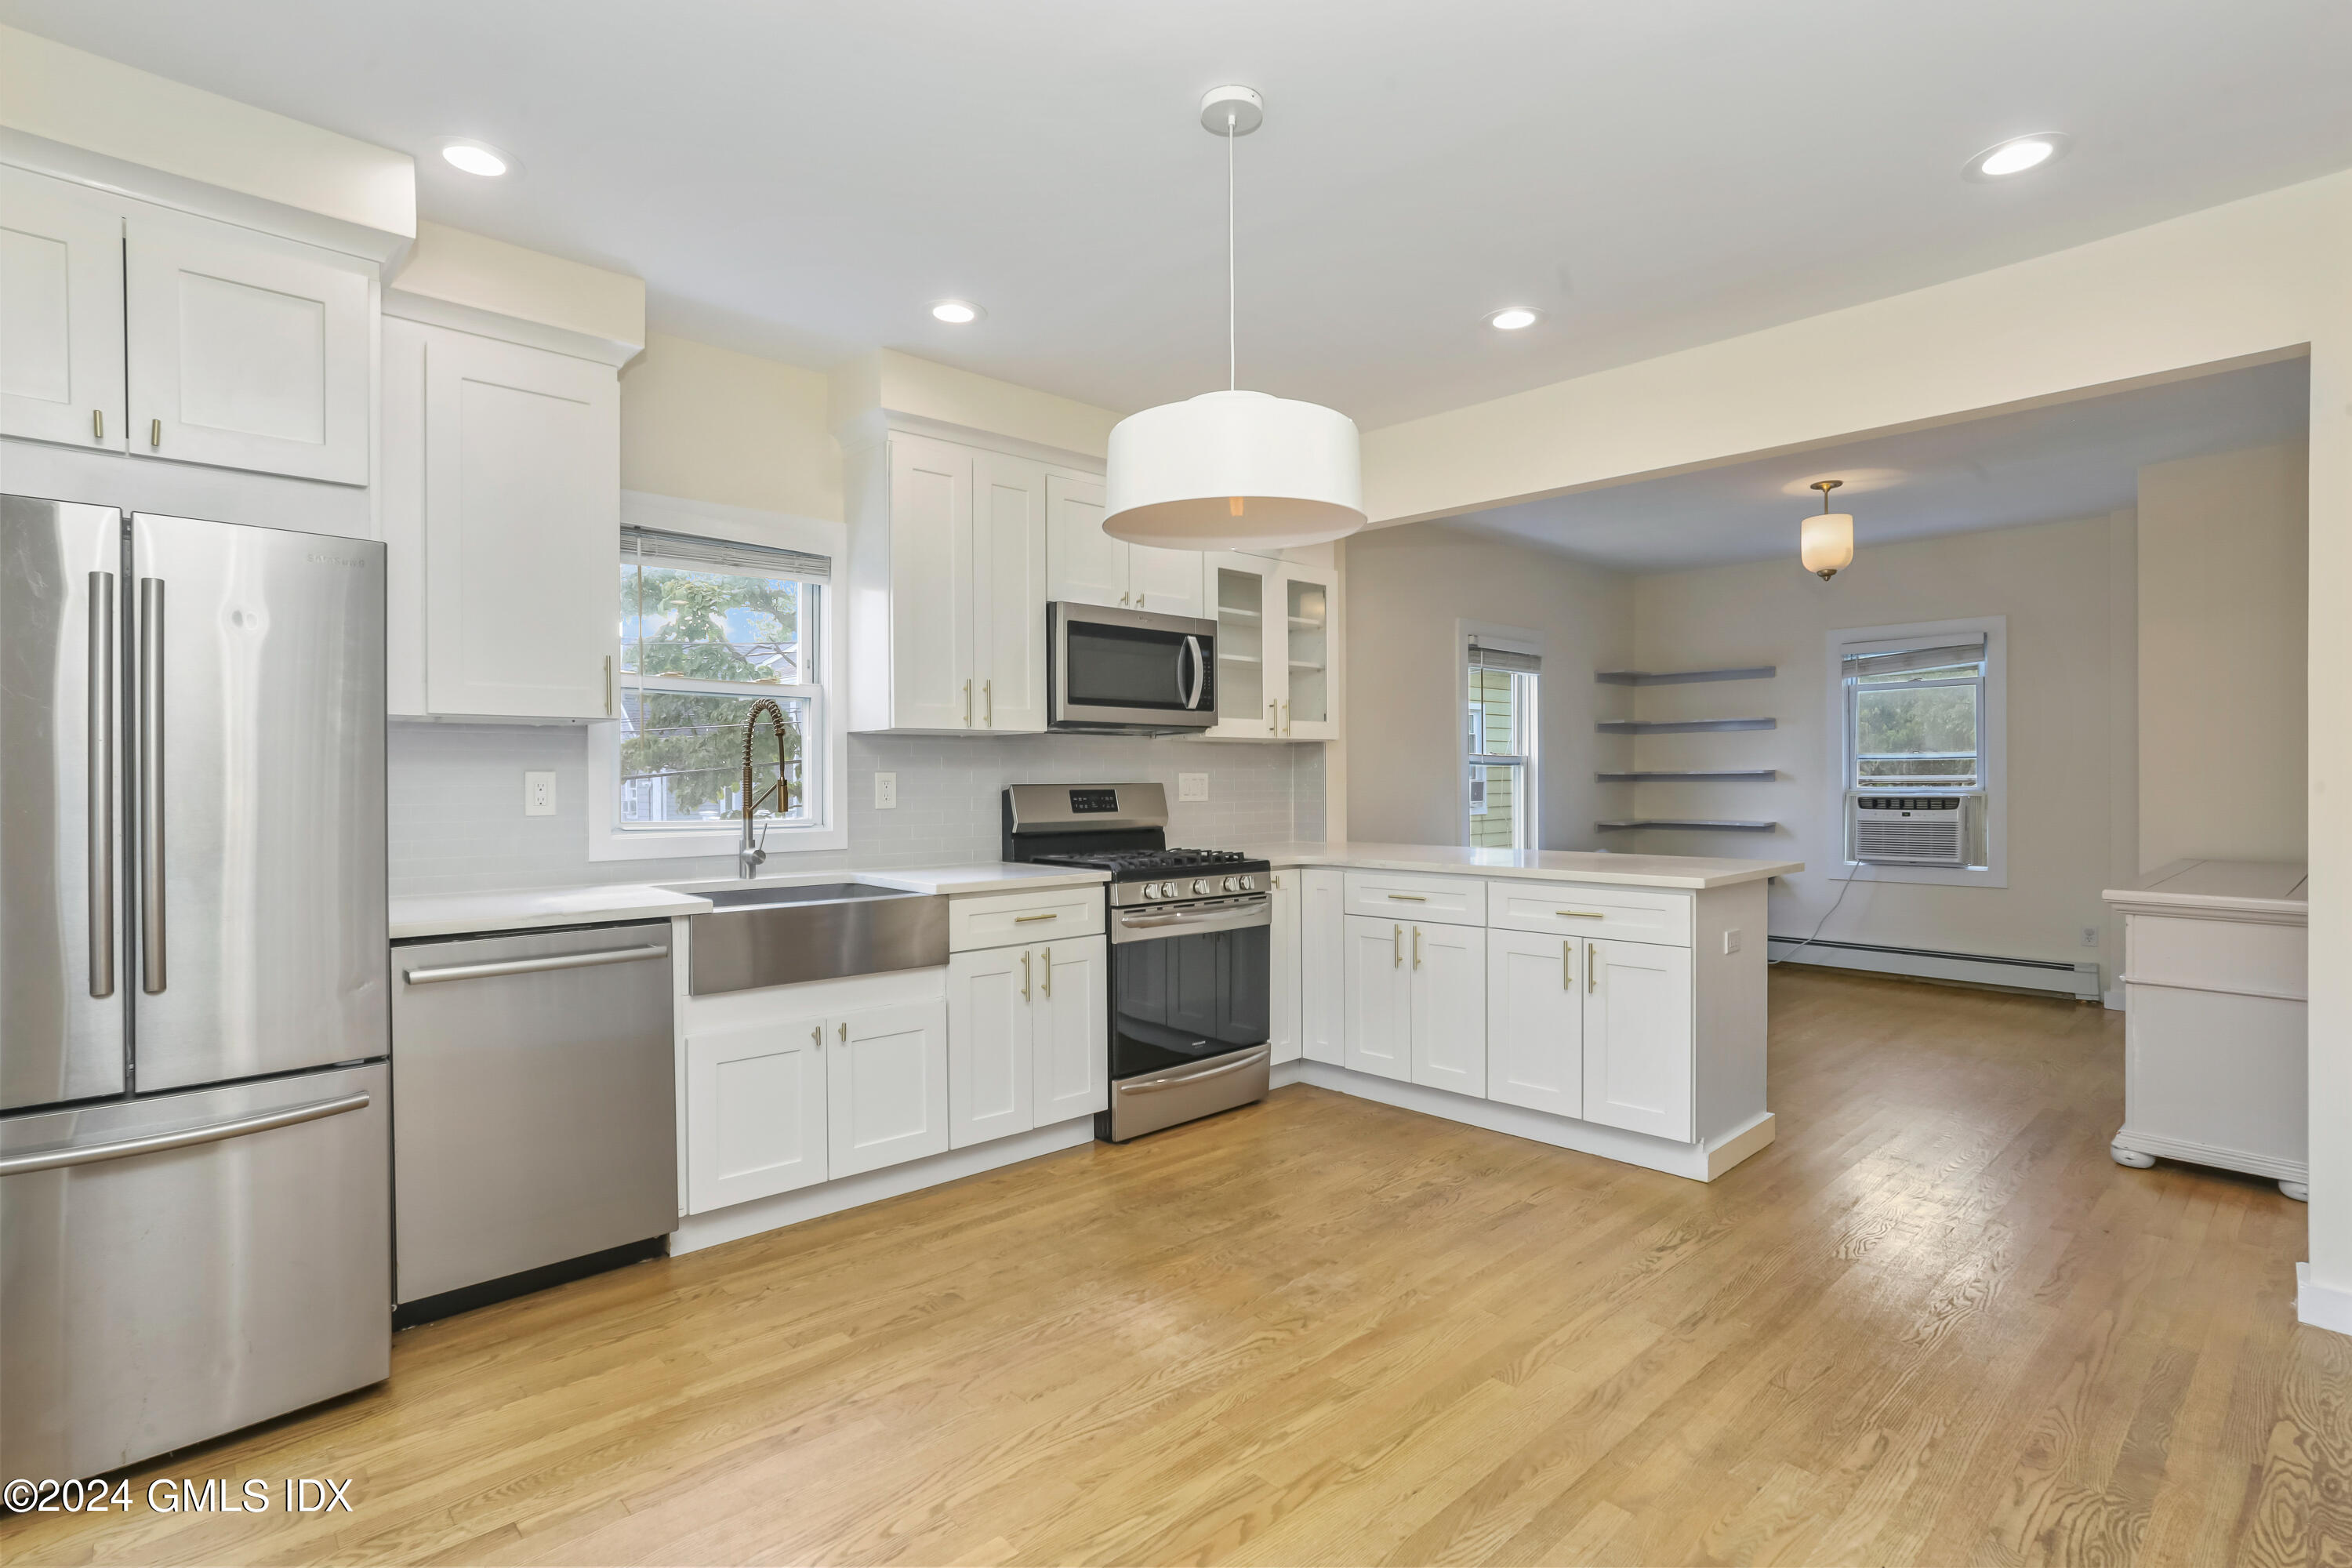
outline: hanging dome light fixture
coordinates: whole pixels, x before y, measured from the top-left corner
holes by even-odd
[[[1822,512],[1801,519],[1800,550],[1801,564],[1826,581],[1853,562],[1854,552],[1852,514],[1830,512],[1830,491],[1843,486],[1843,480],[1832,479],[1814,481],[1810,487],[1822,493]]]
[[[1228,389],[1144,410],[1119,422],[1109,434],[1104,531],[1129,543],[1189,550],[1301,545],[1342,538],[1363,527],[1359,434],[1353,421],[1329,408],[1238,388],[1234,248],[1234,142],[1263,123],[1263,100],[1249,87],[1213,88],[1201,101],[1202,128],[1225,139],[1228,152]]]

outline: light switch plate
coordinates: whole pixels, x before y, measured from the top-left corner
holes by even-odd
[[[895,809],[898,804],[898,788],[895,772],[877,772],[875,775],[875,808],[879,810]]]
[[[1206,802],[1210,797],[1210,776],[1206,772],[1195,773],[1179,773],[1178,779],[1180,803]]]
[[[524,815],[534,816],[551,816],[556,814],[556,773],[551,771],[527,771],[524,775]]]
[[[1738,952],[1741,949],[1742,931],[1738,928],[1729,928],[1725,931],[1723,951],[1726,955]]]

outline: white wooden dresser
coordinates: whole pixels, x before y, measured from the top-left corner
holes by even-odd
[[[2103,896],[2126,922],[2126,1118],[2110,1147],[2117,1163],[2145,1168],[2160,1156],[2272,1177],[2288,1197],[2307,1201],[2306,868],[2301,863],[2180,860]]]

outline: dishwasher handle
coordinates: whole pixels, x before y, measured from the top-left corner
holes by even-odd
[[[410,969],[404,972],[404,978],[410,985],[599,966],[668,957],[670,948],[660,945],[641,946],[515,960]]]

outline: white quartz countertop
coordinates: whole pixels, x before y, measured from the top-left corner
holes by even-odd
[[[1322,867],[1533,879],[1628,886],[1700,889],[1730,886],[1803,870],[1801,862],[1566,851],[1525,851],[1475,848],[1457,846],[1297,842],[1243,846],[1246,852],[1279,867]]]
[[[2307,912],[2307,868],[2305,863],[2184,859],[2163,866],[2124,888],[2106,889],[2104,900],[2124,907],[2195,912],[2286,915],[2300,918]]]
[[[1108,879],[1104,872],[1004,863],[869,869],[852,868],[762,877],[751,885],[730,879],[667,885],[618,884],[394,899],[390,907],[390,935],[393,940],[688,916],[709,912],[713,906],[700,891],[748,886],[786,886],[858,881],[929,895],[955,896],[1099,884]]]

